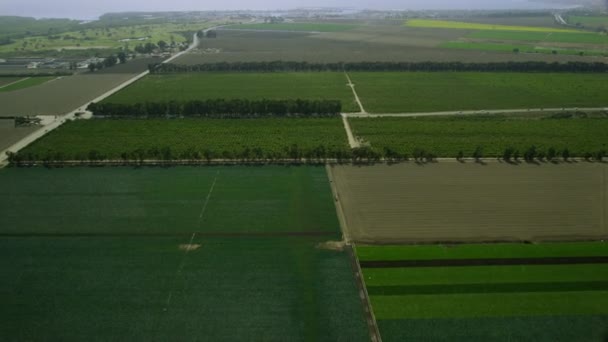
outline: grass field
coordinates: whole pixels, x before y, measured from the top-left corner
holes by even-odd
[[[30,78],[24,79],[16,83],[11,84],[7,86],[0,87],[0,92],[9,92],[13,91],[27,88],[32,87],[43,84],[52,80],[56,79],[56,77],[34,77]]]
[[[608,16],[604,15],[605,16],[583,16],[569,15],[566,20],[571,24],[576,25],[580,23],[584,26],[595,26],[593,27],[602,26],[608,26]]]
[[[592,44],[603,45],[608,43],[608,36],[595,33],[583,33],[561,32],[533,32],[511,31],[487,30],[481,30],[470,33],[467,37],[476,39],[480,39],[506,41],[533,41],[538,42],[561,43]]]
[[[248,24],[231,25],[226,27],[228,29],[255,30],[288,31],[315,32],[337,32],[349,30],[356,28],[359,25],[326,23],[308,23],[300,22],[298,23],[276,23],[272,24],[268,23]]]
[[[587,152],[595,152],[608,149],[608,138],[605,133],[608,129],[608,118],[564,119],[508,117],[494,116],[470,116],[466,117],[376,118],[353,118],[349,119],[354,135],[363,141],[368,142],[375,150],[382,152],[386,147],[412,156],[414,149],[423,149],[441,157],[456,157],[461,150],[467,156],[471,156],[477,147],[482,147],[484,155],[488,157],[501,157],[506,148],[510,147],[519,151],[521,156],[530,146],[536,146],[538,150],[546,153],[551,147],[560,152],[567,148],[573,156],[583,156]]]
[[[344,111],[356,111],[356,104],[351,90],[347,85],[347,81],[343,73],[196,73],[192,74],[157,75],[148,76],[120,92],[106,99],[105,102],[118,103],[131,103],[151,101],[168,101],[173,100],[180,101],[206,99],[231,98],[256,100],[264,98],[269,99],[318,99],[341,100]]]
[[[406,339],[438,340],[446,336],[460,341],[475,339],[542,341],[569,341],[573,340],[602,341],[608,329],[608,311],[606,307],[608,276],[608,264],[530,265],[502,266],[462,266],[456,267],[442,266],[441,261],[454,259],[527,258],[608,256],[608,244],[599,243],[573,243],[529,245],[507,244],[440,246],[357,246],[357,253],[362,264],[364,277],[383,339],[387,341],[398,341]],[[419,258],[438,261],[438,265],[430,267],[403,267],[379,268],[366,266],[366,262],[381,260],[415,260]]]
[[[316,248],[319,242],[340,239],[339,227],[324,167],[208,167],[204,168],[134,169],[130,168],[58,169],[6,169],[0,171],[0,214],[0,264],[4,280],[0,286],[0,299],[5,303],[0,310],[0,316],[6,324],[0,331],[1,340],[36,340],[43,339],[80,340],[94,335],[100,340],[198,339],[203,340],[275,340],[366,341],[368,335],[348,256],[343,252]]]
[[[433,28],[456,29],[479,30],[515,31],[522,32],[562,32],[579,33],[580,31],[572,29],[567,29],[550,27],[530,26],[523,26],[501,25],[488,24],[469,22],[464,22],[441,20],[417,19],[411,19],[406,22],[406,26],[413,27]]]
[[[329,151],[350,151],[341,118],[307,119],[289,118],[236,120],[222,119],[138,120],[81,120],[68,123],[26,148],[22,153],[37,156],[42,159],[46,156],[52,156],[59,152],[67,159],[86,159],[90,151],[95,150],[110,159],[121,159],[122,153],[131,153],[140,149],[144,151],[155,149],[161,151],[165,148],[170,148],[174,158],[190,159],[194,158],[193,153],[198,153],[198,159],[203,159],[206,151],[214,158],[245,158],[245,150],[251,150],[250,158],[254,156],[254,149],[260,149],[263,157],[288,158],[288,150],[295,144],[303,152],[307,153],[321,146]]]
[[[608,234],[605,215],[608,210],[607,165],[598,163],[524,164],[517,165],[497,162],[477,163],[444,162],[425,164],[411,162],[392,165],[377,165],[366,167],[343,165],[332,166],[331,170],[335,187],[344,214],[350,237],[356,242],[407,243],[464,242],[479,241],[569,241],[607,238]]]
[[[349,74],[356,87],[359,96],[366,110],[373,113],[423,112],[467,110],[537,108],[586,107],[601,107],[607,105],[604,94],[608,89],[605,74],[587,74],[515,73],[492,73],[444,72],[428,73],[424,72],[376,73],[353,72]]]
[[[514,53],[526,53],[553,54],[574,55],[595,56],[608,56],[608,50],[591,50],[586,47],[576,48],[549,47],[541,46],[536,46],[517,44],[507,44],[495,43],[477,42],[455,41],[445,43],[441,44],[441,47],[448,48],[473,50],[490,51],[499,51],[509,53],[509,52]]]

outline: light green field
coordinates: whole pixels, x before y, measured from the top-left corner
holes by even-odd
[[[542,47],[526,45],[501,44],[496,43],[453,41],[441,44],[440,47],[445,48],[461,49],[470,50],[491,51],[510,52],[515,53],[515,49],[519,51],[516,53],[529,53],[552,54],[569,55],[599,56],[608,56],[608,50],[590,50],[585,47],[579,49],[571,48],[549,47]]]
[[[11,84],[7,86],[0,86],[0,92],[8,92],[31,87],[39,85],[48,82],[48,81],[56,79],[56,77],[30,77],[32,78],[23,79],[16,83]]]
[[[458,29],[479,30],[513,31],[528,32],[567,32],[578,33],[579,31],[572,29],[567,29],[533,26],[522,26],[500,25],[452,21],[436,20],[424,19],[411,19],[406,21],[405,25],[410,27],[433,28]]]
[[[252,30],[290,31],[311,32],[338,32],[350,30],[358,27],[358,25],[346,24],[320,23],[275,23],[273,24],[269,23],[247,24],[232,25],[225,28],[231,29]]]
[[[588,107],[602,107],[606,105],[605,95],[608,90],[607,76],[603,74],[547,73],[437,72],[432,73],[422,72],[401,72],[389,73],[353,72],[348,74],[356,85],[357,92],[366,110],[373,113],[423,112],[469,110],[535,108]]]
[[[181,101],[211,99],[247,99],[251,100],[268,99],[275,99],[340,100],[344,111],[358,111],[351,89],[347,85],[347,81],[343,73],[304,72],[302,73],[204,73],[157,75],[148,76],[105,100],[109,103],[129,103],[163,101]]]
[[[440,340],[448,335],[451,340],[462,341],[481,340],[504,341],[565,341],[580,340],[601,342],[608,322],[608,264],[517,265],[497,266],[447,266],[439,264],[427,267],[371,267],[366,261],[435,260],[516,258],[581,257],[608,256],[608,244],[601,242],[580,243],[516,244],[489,244],[442,246],[357,246],[356,250],[362,266],[364,278],[383,341],[424,340]]]
[[[534,41],[539,42],[562,43],[591,44],[599,45],[608,43],[608,36],[597,33],[583,33],[561,32],[529,32],[511,31],[489,30],[479,30],[471,33],[466,37],[477,39],[508,41]]]

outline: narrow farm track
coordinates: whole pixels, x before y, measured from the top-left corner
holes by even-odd
[[[84,112],[89,104],[94,102],[98,102],[112,95],[148,75],[150,71],[146,70],[112,89],[100,96],[82,105],[70,112],[62,116],[58,116],[52,123],[41,127],[36,131],[4,150],[0,152],[0,168],[7,166],[8,152],[18,152],[27,146],[60,126],[68,120],[72,120],[77,118],[77,113]],[[193,43],[185,50],[176,54],[161,63],[169,63],[196,48],[200,41],[195,33],[193,36]],[[223,26],[216,26],[204,30],[204,32],[222,27]]]
[[[361,147],[359,142],[355,137],[350,126],[350,124],[346,115],[342,114],[342,118],[344,126],[347,136],[350,148],[357,148]]]
[[[437,116],[464,115],[493,115],[510,114],[533,113],[537,113],[566,112],[570,111],[593,112],[599,112],[608,111],[608,106],[604,107],[590,107],[584,108],[580,107],[566,108],[562,107],[558,108],[549,108],[507,109],[481,110],[448,111],[434,112],[423,112],[401,113],[344,113],[342,114],[348,118],[366,118],[389,117],[414,117]]]
[[[0,89],[2,89],[13,85],[27,80],[31,78],[32,77],[25,77],[27,78],[23,78],[8,84],[1,86],[0,85]]]
[[[355,89],[355,84],[353,84],[351,79],[347,72],[345,72],[345,75],[347,79],[348,83],[347,85],[351,88],[356,101],[360,109],[360,113],[358,114],[363,114],[363,115],[367,114],[359,97]]]

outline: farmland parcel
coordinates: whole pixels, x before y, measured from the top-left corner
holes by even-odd
[[[608,83],[604,74],[504,73],[437,72],[433,73],[419,72],[372,73],[354,72],[349,74],[356,87],[359,96],[366,110],[372,113],[428,112],[439,111],[536,108],[589,107],[602,107],[608,105],[604,95],[608,90]]]
[[[341,238],[324,168],[300,167],[211,167],[203,168],[141,169],[118,168],[46,170],[42,168],[0,170],[0,185],[3,190],[0,200],[0,263],[3,274],[0,296],[4,304],[0,310],[5,327],[0,332],[1,340],[39,340],[50,336],[64,340],[82,340],[93,334],[103,340],[129,339],[278,340],[366,341],[368,337],[349,259],[344,252],[317,248],[320,242]]]
[[[163,159],[162,151],[169,149],[171,159],[211,159],[290,158],[294,155],[289,152],[297,149],[303,158],[319,148],[329,153],[348,152],[349,148],[341,118],[325,118],[321,119],[309,118],[273,118],[271,119],[190,119],[168,120],[159,119],[141,120],[80,120],[68,123],[27,147],[22,153],[24,156],[32,154],[33,159],[42,160],[46,158],[55,159],[58,152],[67,160],[86,160],[91,151],[97,151],[103,159],[138,159],[141,153],[147,159]]]
[[[452,340],[462,341],[479,340],[506,341],[570,341],[575,340],[602,341],[608,328],[607,292],[608,276],[608,244],[599,242],[526,245],[507,244],[442,246],[358,246],[357,251],[363,270],[363,274],[382,336],[384,341],[422,340],[441,340],[447,336]]]
[[[484,165],[470,163],[442,162],[435,164],[421,165],[414,163],[365,167],[343,166],[333,166],[331,170],[341,206],[346,218],[346,225],[353,241],[392,243],[400,242],[483,241],[496,241],[602,239],[608,236],[607,218],[608,166],[601,163],[541,164],[529,164],[513,165],[505,163],[491,162]]]
[[[566,114],[574,117],[563,117],[559,114],[536,116],[529,114],[518,116],[453,116],[402,118],[391,117],[381,118],[353,118],[349,119],[354,135],[380,154],[389,149],[411,157],[417,149],[426,151],[440,157],[457,157],[460,151],[467,157],[472,156],[478,147],[486,157],[503,157],[505,150],[510,148],[521,156],[533,146],[537,152],[546,154],[551,149],[560,154],[567,149],[571,155],[581,157],[588,153],[596,153],[603,150],[608,150],[608,119],[604,117],[584,118],[576,118],[574,114]]]
[[[315,99],[341,100],[344,111],[356,111],[355,101],[344,74],[340,73],[198,73],[192,74],[157,75],[148,76],[104,101],[110,103],[133,103],[151,101],[181,101],[211,99],[248,99],[252,100],[267,99]]]

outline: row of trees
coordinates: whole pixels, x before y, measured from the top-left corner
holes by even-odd
[[[438,157],[434,154],[421,148],[415,148],[411,157],[407,154],[398,152],[390,148],[379,150],[368,147],[364,147],[349,149],[332,149],[321,145],[313,148],[304,148],[294,144],[281,150],[266,151],[258,147],[245,147],[239,150],[229,151],[216,151],[208,149],[198,150],[192,147],[184,150],[176,151],[168,147],[156,147],[126,151],[117,156],[110,156],[99,150],[92,150],[85,154],[69,155],[59,152],[50,150],[43,154],[21,153],[14,153],[8,152],[9,162],[18,165],[30,162],[41,162],[45,163],[71,161],[87,161],[98,162],[108,160],[119,160],[125,162],[143,162],[147,160],[162,161],[205,161],[210,162],[216,160],[254,162],[267,162],[286,161],[316,163],[326,162],[329,158],[338,162],[370,163],[383,161],[392,162],[397,162],[413,160],[420,163],[432,162]],[[533,145],[521,155],[518,151],[512,148],[505,149],[502,159],[508,162],[519,162],[521,157],[526,162],[544,161],[557,162],[560,158],[567,162],[571,160],[572,156],[568,149],[558,151],[552,148],[544,152],[539,150]],[[602,162],[606,157],[606,150],[601,150],[593,153],[589,152],[584,154],[585,160]],[[483,156],[483,149],[478,146],[470,156],[481,162]],[[467,157],[461,150],[456,156],[457,160],[462,161]]]
[[[194,117],[233,118],[268,117],[306,117],[310,116],[319,117],[328,117],[340,115],[342,107],[341,102],[336,100],[269,100],[265,99],[259,100],[233,99],[209,99],[180,102],[176,101],[162,102],[151,102],[127,104],[109,103],[91,103],[87,109],[96,116],[113,117],[165,117],[169,116]]]
[[[104,68],[108,68],[113,66],[119,63],[122,64],[126,63],[127,59],[127,54],[121,51],[116,55],[111,55],[103,60],[103,62],[91,63],[88,65],[88,69],[92,72],[103,69]],[[76,69],[75,65],[69,67],[72,68]]]
[[[168,64],[155,63],[148,66],[151,73],[172,73],[195,72],[224,71],[278,72],[285,71],[425,71],[429,72],[442,71],[467,71],[490,72],[608,72],[608,64],[597,62],[592,63],[580,62],[555,63],[539,62],[502,62],[480,63],[444,62],[379,62],[315,63],[288,61],[272,61],[268,62],[236,62],[230,63],[226,62],[190,65]]]

